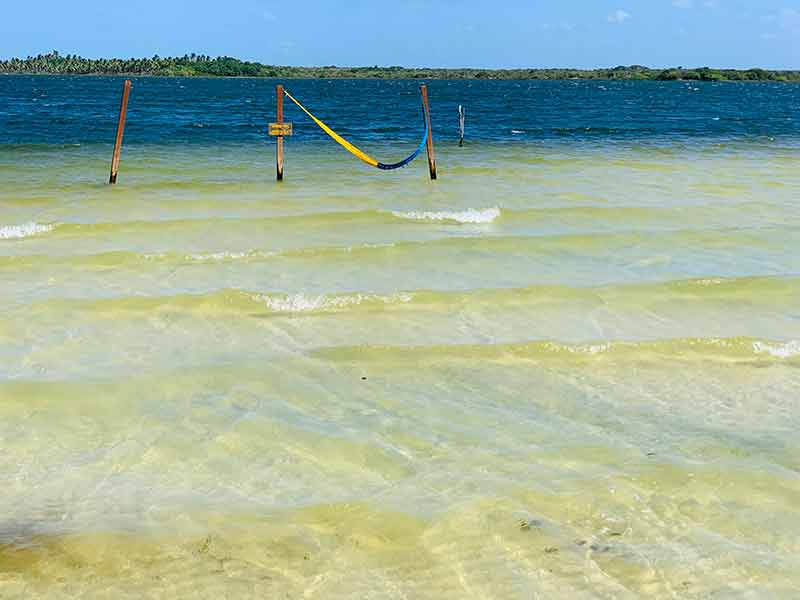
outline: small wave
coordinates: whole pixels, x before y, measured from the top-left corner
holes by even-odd
[[[587,312],[599,307],[623,314],[629,312],[664,319],[680,318],[688,306],[697,311],[716,310],[720,305],[744,307],[753,312],[779,312],[795,306],[800,288],[800,278],[745,278],[730,280],[711,286],[695,284],[697,280],[585,288],[564,286],[533,286],[526,288],[499,288],[452,290],[401,290],[385,293],[363,290],[316,292],[224,289],[195,294],[180,294],[172,296],[122,296],[99,299],[52,299],[43,301],[39,306],[56,312],[86,310],[97,316],[103,314],[168,312],[172,311],[243,315],[313,313],[354,313],[364,312],[433,314],[456,313],[467,310],[480,314],[498,316],[498,311],[511,312],[519,316],[550,307],[578,308]],[[800,358],[800,341],[786,343],[782,340],[743,338],[738,343],[742,354],[761,359],[780,358],[791,359]],[[585,345],[559,347],[559,353],[574,355],[597,355],[620,353],[620,343],[607,340],[587,340]],[[685,342],[685,348],[696,350],[704,345],[715,351],[730,345],[730,341],[701,340]],[[132,264],[126,256],[109,255],[93,259],[92,265],[114,266]],[[0,257],[0,269],[14,266],[19,259],[14,257],[7,261]],[[184,258],[176,256],[166,258],[171,264]],[[545,347],[551,354],[557,348],[551,344]],[[160,260],[155,254],[150,260]]]
[[[95,316],[105,315],[116,320],[122,314],[148,314],[179,312],[185,314],[191,313],[209,315],[244,315],[257,316],[269,313],[276,315],[299,314],[320,314],[354,310],[384,310],[388,307],[412,302],[414,296],[410,293],[398,293],[391,295],[382,295],[366,293],[332,294],[280,294],[252,292],[235,289],[225,289],[203,294],[183,294],[172,296],[123,296],[92,300],[70,299],[55,299],[42,302],[39,307],[47,306],[58,311],[68,308],[72,310],[88,310]]]
[[[469,209],[462,211],[413,211],[405,212],[393,211],[393,215],[400,218],[415,220],[434,221],[452,221],[465,224],[482,224],[491,223],[500,216],[501,212],[498,207],[492,207],[483,209]]]
[[[800,341],[795,340],[785,343],[776,343],[754,342],[753,347],[754,351],[759,354],[767,354],[773,357],[780,358],[789,358],[800,355]]]
[[[322,312],[361,305],[366,303],[381,304],[392,304],[400,302],[410,302],[413,297],[409,294],[398,294],[390,296],[383,296],[368,294],[361,294],[334,296],[323,295],[311,296],[299,294],[283,296],[275,296],[259,295],[254,298],[265,303],[271,311],[283,313],[299,313]]]
[[[29,237],[52,231],[55,227],[55,225],[44,225],[31,222],[26,224],[0,227],[0,239],[20,239]]]
[[[670,339],[631,341],[620,340],[576,345],[543,340],[511,344],[396,346],[363,346],[320,348],[312,353],[316,357],[338,361],[385,362],[393,364],[416,363],[437,360],[474,360],[479,357],[483,360],[506,362],[510,360],[540,361],[549,360],[566,360],[570,362],[605,361],[629,361],[661,363],[665,360],[687,362],[707,361],[749,364],[788,360],[795,360],[800,354],[800,342],[796,341],[785,343],[770,341],[760,341],[749,338],[680,338]]]

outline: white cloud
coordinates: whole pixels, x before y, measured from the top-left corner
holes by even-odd
[[[275,14],[268,10],[264,10],[262,14],[264,20],[269,22],[277,20],[277,16]]]
[[[632,17],[631,13],[621,9],[619,9],[607,16],[607,21],[611,23],[621,24]]]
[[[782,28],[795,35],[800,35],[800,11],[793,9],[786,8],[781,11],[780,20]]]
[[[786,8],[781,11],[781,17],[784,19],[795,19],[800,18],[800,12],[794,9]]]
[[[758,19],[763,23],[778,29],[778,31],[786,32],[791,35],[800,35],[800,11],[786,7],[777,14],[771,14],[763,15]],[[762,34],[762,39],[775,39],[778,32],[774,31]]]
[[[673,7],[688,9],[694,7],[694,0],[673,0],[672,3]]]

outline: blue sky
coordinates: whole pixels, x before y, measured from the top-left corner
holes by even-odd
[[[301,0],[275,2],[268,0],[3,0],[0,12],[0,57],[23,56],[54,50],[92,57],[172,55],[194,52],[216,56],[225,54],[269,63],[300,65],[368,65],[508,67],[600,67],[634,63],[655,66],[692,66],[800,68],[800,0],[564,0],[546,2],[534,0],[414,0],[390,2],[351,0]]]

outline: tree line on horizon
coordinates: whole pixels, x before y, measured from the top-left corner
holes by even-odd
[[[0,74],[106,75],[209,77],[336,78],[423,79],[546,80],[641,80],[664,81],[686,80],[693,81],[763,81],[800,82],[800,71],[779,71],[754,68],[746,70],[678,67],[667,69],[654,69],[639,65],[623,66],[606,69],[536,69],[406,68],[397,66],[385,67],[341,67],[337,66],[301,67],[266,65],[225,56],[213,58],[202,54],[187,54],[182,57],[163,57],[119,59],[89,59],[70,54],[62,55],[55,51],[47,54],[0,61]]]

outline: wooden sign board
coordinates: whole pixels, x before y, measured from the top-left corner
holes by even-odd
[[[293,136],[293,123],[269,123],[268,131],[270,136],[276,137],[287,136]]]

